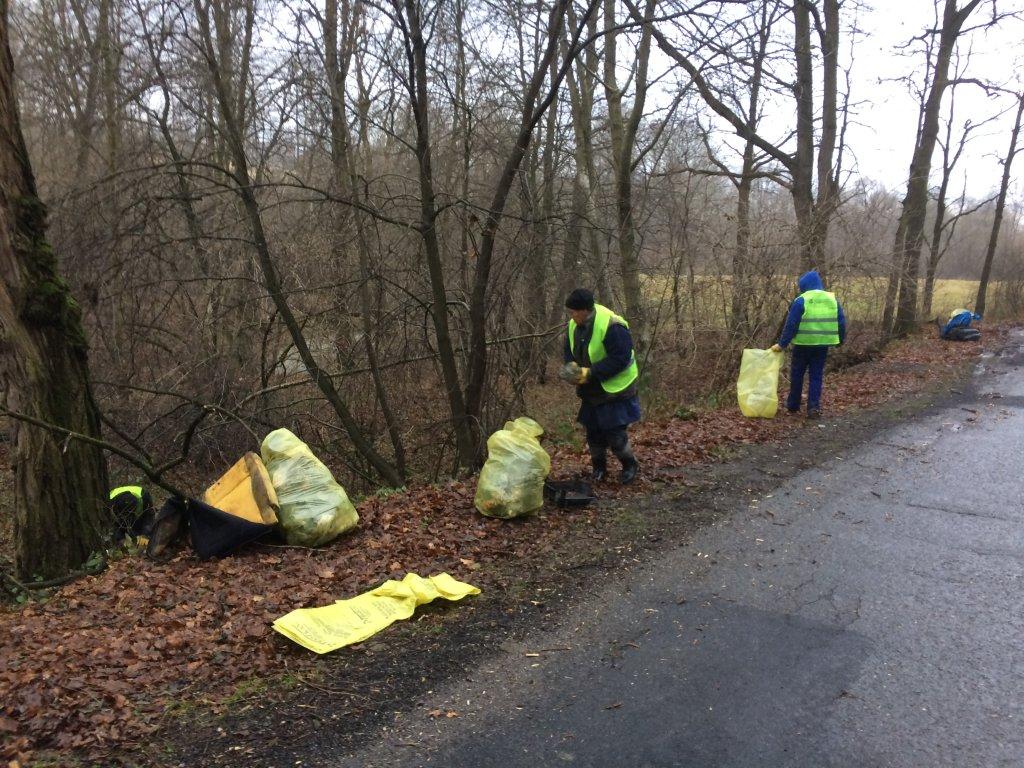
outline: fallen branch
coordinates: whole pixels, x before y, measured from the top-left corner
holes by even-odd
[[[139,469],[156,485],[162,488],[172,495],[186,499],[188,495],[163,479],[160,470],[150,464],[115,445],[101,439],[80,433],[45,421],[32,416],[4,408],[0,410],[0,414],[50,431],[103,449],[120,457]]]
[[[0,572],[8,581],[23,591],[39,590],[62,586],[84,577],[97,575],[106,569],[108,560],[104,557],[99,565],[95,568],[78,571],[72,571],[64,576],[43,581],[29,582],[23,583],[5,571]]]

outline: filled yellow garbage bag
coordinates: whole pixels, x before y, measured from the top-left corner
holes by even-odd
[[[371,591],[350,599],[340,600],[331,605],[317,608],[294,610],[273,622],[274,629],[295,642],[317,653],[322,654],[364,640],[385,628],[395,621],[410,618],[417,606],[431,602],[439,597],[454,601],[480,593],[479,588],[456,580],[445,572],[425,579],[409,572],[402,581],[389,580]]]
[[[737,393],[740,409],[744,416],[751,417],[773,418],[776,414],[778,405],[778,382],[783,355],[771,350],[743,349],[741,366],[737,384]]]
[[[551,469],[550,457],[540,444],[538,437],[543,434],[543,428],[535,421],[527,417],[521,417],[506,423],[504,428],[493,433],[488,440],[488,458],[479,476],[474,505],[483,515],[507,519],[535,511],[543,505],[543,490],[544,482]]]
[[[261,448],[261,455],[278,498],[280,527],[289,544],[304,546],[320,546],[358,525],[358,514],[343,488],[335,481],[330,471],[312,452],[307,445],[287,429],[278,429],[265,436]]]

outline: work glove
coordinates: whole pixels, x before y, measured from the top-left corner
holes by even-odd
[[[559,373],[559,377],[565,381],[578,386],[583,384],[589,380],[590,368],[582,368],[574,361],[570,361],[563,366]]]
[[[775,344],[774,344],[770,347],[770,351],[777,353],[781,353],[783,350],[781,346],[777,343]]]
[[[558,375],[561,379],[569,383],[576,384],[578,381],[581,369],[575,361],[570,361],[561,368]]]

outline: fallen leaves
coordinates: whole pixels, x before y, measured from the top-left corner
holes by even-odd
[[[68,585],[46,603],[33,603],[0,614],[0,703],[0,756],[7,765],[25,764],[32,749],[81,750],[91,755],[139,741],[158,727],[165,713],[192,689],[213,703],[228,696],[244,680],[314,663],[269,631],[270,622],[294,608],[322,605],[359,593],[407,570],[426,575],[442,571],[487,586],[488,563],[548,552],[572,530],[580,531],[594,510],[545,512],[515,525],[479,516],[473,507],[473,481],[419,488],[382,498],[373,496],[359,505],[360,528],[323,550],[253,545],[228,558],[202,563],[187,552],[161,564],[135,559],[113,562],[104,574]],[[646,476],[685,485],[678,468],[724,455],[729,446],[775,440],[802,427],[802,418],[744,419],[730,402],[724,408],[660,422],[643,422],[630,432]],[[949,345],[920,337],[894,345],[879,359],[826,377],[824,409],[828,413],[873,405],[921,388],[979,352],[977,345]],[[590,467],[586,453],[561,446],[551,450],[556,477],[571,477]],[[627,488],[608,482],[599,487],[602,498],[643,495],[646,481]],[[430,717],[457,718],[458,712],[436,709]]]

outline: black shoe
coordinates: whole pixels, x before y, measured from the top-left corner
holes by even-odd
[[[639,472],[640,466],[638,462],[634,459],[625,463],[619,477],[620,483],[623,485],[627,485],[633,482],[636,478]]]
[[[809,409],[807,413],[807,419],[812,420],[817,420],[821,418],[821,409]]]
[[[596,467],[592,469],[591,475],[591,479],[595,482],[600,482],[604,481],[607,477],[607,468],[598,468]]]
[[[786,409],[787,413],[791,414],[795,414],[799,413],[799,408],[791,408],[787,407]]]

